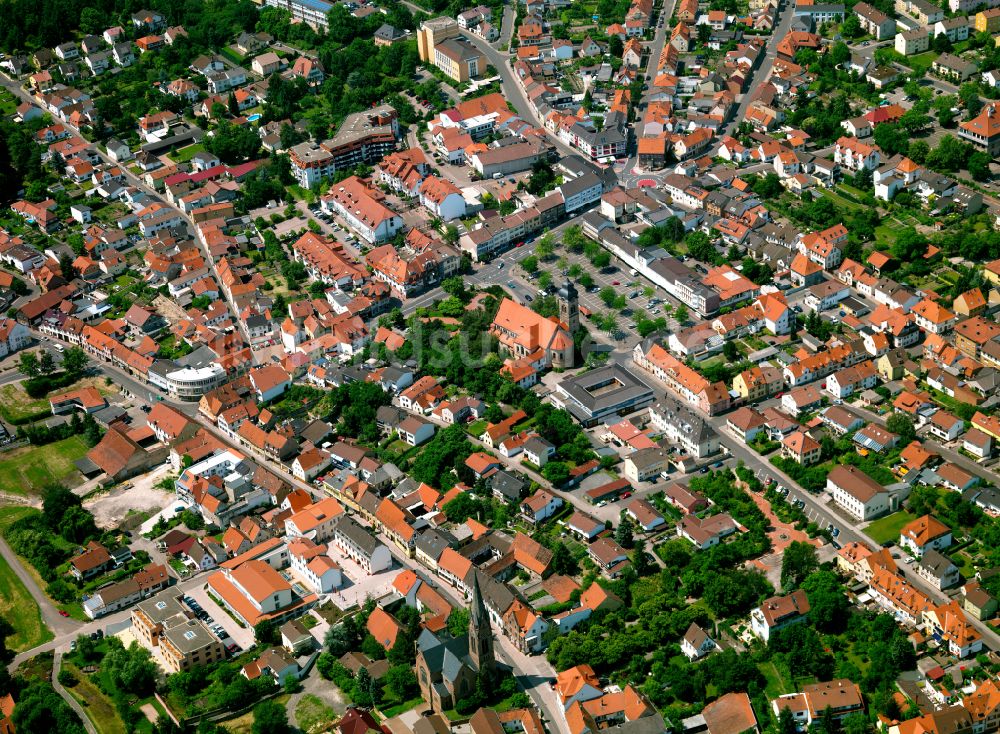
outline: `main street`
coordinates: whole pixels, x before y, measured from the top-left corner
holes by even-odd
[[[543,713],[545,718],[557,728],[560,734],[569,734],[558,696],[548,683],[556,674],[543,656],[528,656],[516,649],[502,632],[495,635],[505,659],[517,673],[518,680]],[[20,663],[42,652],[64,647],[79,634],[87,634],[110,627],[130,619],[130,610],[126,609],[93,622],[83,623],[61,617],[46,595],[35,585],[29,587],[29,592],[38,600],[44,620],[58,633],[54,639],[42,645],[19,654],[10,665],[12,670]],[[130,391],[139,403],[151,403],[157,401],[158,393],[115,366],[102,361],[93,360],[92,366]],[[239,451],[248,455],[294,487],[305,490],[314,497],[323,496],[315,487],[300,481],[290,474],[285,467],[244,446],[234,446]],[[232,439],[203,416],[197,413],[198,404],[163,399],[174,407],[185,412],[226,445],[233,446]],[[392,551],[401,565],[412,570],[426,582],[430,579],[427,571],[417,562],[398,553],[390,539],[385,538],[386,544]],[[19,576],[28,573],[1,539],[0,550]],[[203,584],[203,576],[195,576],[181,581],[174,588],[180,595]],[[459,594],[450,594],[453,605],[461,607],[466,605]],[[441,587],[443,580],[435,578],[429,585]]]
[[[745,120],[748,107],[755,98],[759,86],[769,78],[777,53],[777,40],[786,37],[795,14],[789,8],[790,0],[780,0],[777,10],[778,20],[764,48],[764,56],[752,74],[746,86],[746,91],[735,113],[730,121],[724,128],[720,137],[731,134],[741,122]]]

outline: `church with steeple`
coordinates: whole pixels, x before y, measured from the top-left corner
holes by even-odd
[[[451,638],[444,630],[441,637],[424,628],[416,643],[416,673],[422,696],[436,713],[455,708],[455,703],[473,694],[480,672],[493,673],[496,669],[493,637],[489,616],[482,598],[477,572],[473,576],[469,626],[467,635]]]

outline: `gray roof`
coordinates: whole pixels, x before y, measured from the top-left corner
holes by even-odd
[[[510,499],[517,500],[521,498],[522,493],[527,486],[527,482],[501,469],[492,474],[489,479],[490,488],[494,491]]]
[[[557,387],[573,401],[566,406],[571,413],[589,418],[607,411],[638,404],[652,399],[653,395],[652,389],[648,385],[622,366],[615,364],[572,377],[564,378]]]
[[[951,573],[955,565],[950,559],[936,550],[930,550],[925,552],[919,563],[926,571],[936,578],[940,579]]]
[[[432,529],[426,529],[418,535],[415,544],[416,550],[430,558],[437,560],[446,548],[450,546],[452,542],[449,535],[442,530]]]
[[[685,405],[666,395],[656,406],[656,410],[664,419],[667,423],[671,425],[681,433],[687,435],[689,440],[699,444],[709,439],[716,432],[704,419],[701,415]]]
[[[372,554],[376,551],[381,544],[379,540],[357,523],[348,515],[342,515],[338,520],[335,526],[335,532],[343,535],[352,543],[358,547],[370,558]]]

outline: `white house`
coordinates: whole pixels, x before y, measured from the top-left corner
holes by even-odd
[[[340,518],[335,527],[332,542],[339,549],[369,574],[374,574],[391,568],[393,560],[390,550],[374,536],[351,518],[345,515]]]
[[[24,325],[11,318],[3,317],[0,321],[0,358],[16,352],[28,346],[32,338],[29,329]]]
[[[521,515],[530,522],[535,523],[541,522],[555,514],[558,509],[562,507],[564,503],[561,497],[552,494],[544,489],[539,489],[536,493],[522,502],[521,507]]]
[[[340,587],[343,582],[341,568],[327,553],[327,546],[322,544],[318,545],[305,538],[299,538],[289,544],[289,557],[292,574],[315,593],[329,593]]]
[[[715,642],[711,638],[705,630],[695,623],[692,623],[683,637],[681,644],[681,652],[691,661],[699,659],[710,653],[716,646]]]
[[[329,453],[320,449],[312,448],[301,453],[292,463],[292,472],[295,477],[301,481],[310,482],[331,465],[331,458]]]
[[[872,519],[890,510],[890,498],[887,490],[857,467],[845,465],[838,465],[827,475],[827,489],[831,494],[835,502],[855,517],[863,521]]]
[[[466,202],[461,190],[448,180],[434,176],[428,176],[420,185],[419,200],[422,205],[443,221],[450,221],[454,219],[464,217],[466,213]]]

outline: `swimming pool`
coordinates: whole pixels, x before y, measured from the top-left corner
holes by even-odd
[[[260,119],[261,119],[262,115],[259,113],[255,113],[247,117],[247,119],[251,122],[255,122]]]

